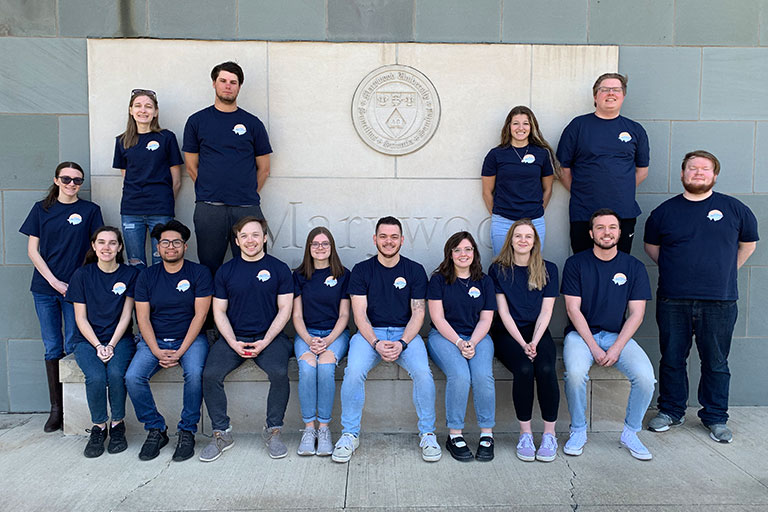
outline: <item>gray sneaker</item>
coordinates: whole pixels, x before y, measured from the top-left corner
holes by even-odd
[[[220,457],[222,453],[232,447],[234,443],[234,440],[231,432],[232,430],[231,426],[224,430],[214,430],[211,442],[200,452],[199,459],[204,462],[210,462],[214,461]]]
[[[300,444],[297,451],[298,455],[303,456],[310,456],[315,454],[316,452],[315,446],[317,438],[317,431],[313,428],[305,428],[305,429],[301,438]]]
[[[649,421],[648,425],[648,429],[655,432],[663,432],[668,430],[672,426],[682,425],[685,420],[684,416],[676,420],[667,414],[659,411],[656,416]]]
[[[286,456],[288,452],[287,448],[281,438],[281,428],[279,427],[269,428],[265,426],[262,436],[268,449],[269,456],[274,459],[282,458]]]
[[[332,461],[340,463],[345,463],[349,461],[352,455],[359,445],[359,438],[351,433],[343,433],[337,442],[333,450],[332,457]]]
[[[707,425],[707,427],[710,431],[710,437],[714,440],[721,443],[731,443],[733,439],[732,431],[730,429],[727,425],[723,423],[724,424],[717,424]]]
[[[329,456],[332,454],[334,446],[332,440],[330,429],[326,426],[327,427],[320,427],[317,432],[317,446],[316,455],[321,456]]]

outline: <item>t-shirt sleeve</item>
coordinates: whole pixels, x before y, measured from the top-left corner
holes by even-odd
[[[183,137],[182,151],[190,153],[199,153],[199,142],[198,138],[196,116],[194,115],[189,117],[185,125]]]
[[[216,273],[214,281],[215,289],[214,297],[219,299],[228,300],[228,295],[225,277],[224,278],[225,267],[221,266]]]
[[[41,207],[37,202],[30,211],[24,222],[20,228],[19,231],[24,234],[30,236],[40,237],[40,225],[39,218]]]
[[[497,311],[497,302],[495,296],[495,288],[493,280],[488,276],[484,276],[482,281],[483,293],[485,299],[483,309],[485,311]]]
[[[481,175],[484,176],[496,176],[497,170],[496,152],[492,149],[486,156],[483,163]]]
[[[128,297],[135,298],[135,287],[138,276],[140,271],[134,267],[130,267],[131,271],[130,276],[127,280],[126,286],[126,290],[125,295]]]
[[[76,270],[70,279],[65,297],[65,301],[72,303],[78,303],[85,304],[85,285],[83,277],[84,272],[80,269]]]
[[[545,177],[553,175],[554,171],[552,163],[552,156],[547,148],[543,148],[544,156],[541,168],[541,177]]]
[[[503,294],[504,292],[501,286],[499,281],[498,270],[498,265],[494,263],[490,266],[488,274],[492,281],[494,285],[495,293],[498,294]]]
[[[182,165],[184,162],[179,148],[178,143],[176,136],[172,131],[168,130],[167,133],[167,158],[170,166]]]
[[[100,207],[94,203],[95,210],[92,216],[91,215],[90,234],[92,235],[96,230],[104,225],[103,219]]]
[[[294,294],[294,283],[290,268],[285,264],[281,262],[278,268],[278,295],[290,294]]]
[[[340,278],[342,287],[341,290],[341,299],[349,299],[349,294],[350,272],[348,269],[344,268],[344,272]]]
[[[150,296],[147,277],[148,270],[142,270],[136,279],[134,293],[134,298],[136,302],[150,302]]]
[[[635,262],[634,278],[632,282],[632,287],[628,296],[628,300],[651,300],[652,297],[650,283],[647,271],[644,265],[638,259]]]
[[[114,154],[112,167],[116,169],[125,169],[127,164],[125,159],[124,150],[119,136],[116,137]]]
[[[435,272],[431,277],[428,284],[427,299],[430,300],[442,300],[443,296],[441,283],[440,281],[445,279],[441,274]]]
[[[566,127],[562,134],[557,148],[556,155],[562,166],[568,168],[572,167],[576,146],[577,132],[574,124],[575,120],[572,120]]]
[[[293,272],[292,276],[293,286],[293,291],[294,297],[299,297],[302,293],[302,285],[300,277],[298,270]],[[217,289],[218,291],[218,286]]]
[[[199,265],[196,270],[197,276],[197,284],[195,288],[195,297],[205,297],[213,295],[214,291],[214,283],[209,269],[203,265]]]
[[[741,219],[741,223],[739,235],[739,242],[755,242],[759,240],[757,219],[751,210],[747,206],[742,203],[741,206],[742,212]]]
[[[367,295],[368,291],[368,284],[365,270],[360,263],[354,266],[350,276],[350,280],[348,288],[349,295]]]
[[[578,266],[574,261],[572,257],[566,260],[563,271],[561,289],[561,294],[581,297],[582,293]]]
[[[548,279],[547,283],[543,289],[543,297],[558,297],[559,293],[558,292],[559,279],[557,266],[553,263],[548,263],[546,266],[548,274]]]
[[[273,151],[270,144],[268,134],[263,124],[260,120],[257,120],[257,129],[254,135],[254,152],[255,156],[260,156],[272,153]]]
[[[414,269],[414,283],[411,292],[411,299],[415,299],[417,300],[426,298],[428,281],[426,272],[421,264],[415,262]]]
[[[636,167],[648,167],[650,160],[650,150],[648,137],[644,128],[638,124],[637,136],[638,135],[637,147],[635,155],[635,163]]]
[[[658,218],[659,214],[657,210],[653,210],[647,219],[645,224],[643,241],[645,243],[653,245],[661,245],[661,239],[658,227]]]

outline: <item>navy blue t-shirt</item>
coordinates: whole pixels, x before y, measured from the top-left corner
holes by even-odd
[[[545,260],[545,266],[548,278],[545,286],[540,290],[528,290],[528,267],[515,265],[512,269],[508,268],[504,269],[497,263],[493,263],[489,269],[489,274],[492,278],[495,285],[495,293],[505,295],[510,314],[518,327],[535,324],[541,311],[544,297],[557,297],[559,282],[557,266],[553,263]]]
[[[24,235],[39,237],[39,252],[53,274],[58,280],[68,283],[76,269],[82,266],[85,255],[90,248],[90,237],[103,223],[100,207],[94,203],[83,199],[70,204],[64,204],[57,201],[47,211],[43,209],[42,201],[36,202],[19,230]],[[35,268],[30,288],[32,292],[50,295],[60,295]]]
[[[257,205],[261,202],[257,189],[257,172],[255,157],[265,155],[272,152],[267,133],[263,123],[255,116],[240,108],[233,112],[222,112],[211,106],[190,116],[185,127],[182,148],[184,152],[199,154],[198,176],[195,182],[196,201],[219,202],[230,205]]]
[[[647,167],[649,163],[649,144],[647,134],[640,124],[622,116],[608,120],[597,117],[594,112],[574,118],[565,128],[558,144],[557,157],[563,167],[570,168],[572,179],[569,209],[570,221],[588,221],[592,213],[600,208],[611,208],[622,218],[635,218],[642,212],[635,199],[636,187],[636,167]]]
[[[322,269],[316,269],[309,280],[297,270],[293,272],[294,292],[294,297],[302,297],[302,309],[305,326],[312,329],[323,330],[333,329],[339,318],[340,300],[349,299],[348,288],[350,273],[345,267],[343,274],[335,279],[332,275],[330,267]]]
[[[738,300],[737,277],[737,254],[739,242],[754,242],[759,239],[757,221],[750,209],[736,198],[715,192],[708,198],[701,201],[690,201],[681,194],[664,202],[651,212],[645,226],[644,242],[660,246],[658,262],[659,268],[658,296],[675,299]]]
[[[523,218],[538,218],[544,215],[543,194],[541,178],[553,175],[553,168],[550,153],[544,148],[531,144],[523,148],[507,147],[498,147],[491,149],[485,158],[482,169],[482,176],[496,176],[493,205],[493,213],[511,220],[517,220]]]
[[[212,296],[214,289],[210,272],[207,267],[185,259],[182,268],[176,273],[171,274],[166,271],[163,264],[152,265],[141,272],[137,279],[135,289],[135,302],[150,302],[150,319],[156,338],[161,339],[177,340],[185,337],[195,313],[195,298]]]
[[[581,297],[581,310],[593,334],[603,330],[614,333],[619,333],[624,323],[626,310],[629,300],[651,300],[651,291],[648,275],[644,265],[637,259],[620,251],[611,261],[602,261],[595,256],[593,250],[589,249],[576,254],[567,259],[563,270],[561,294]],[[565,330],[566,334],[575,329],[570,321]]]
[[[423,266],[401,255],[399,262],[392,268],[385,267],[378,260],[376,255],[355,265],[352,271],[348,290],[350,295],[362,295],[367,296],[367,315],[373,327],[405,327],[411,317],[411,299],[425,299],[427,288],[427,276]]]
[[[109,342],[116,329],[123,311],[126,297],[134,297],[134,286],[140,270],[122,263],[113,273],[102,272],[97,263],[92,263],[80,268],[73,275],[66,294],[66,301],[73,303],[85,304],[88,323],[90,324],[98,340],[104,343]],[[77,328],[74,339],[75,342],[88,342]],[[124,333],[123,337],[130,337],[132,330],[132,321]]]
[[[460,335],[471,336],[480,319],[481,311],[495,311],[497,307],[495,298],[493,282],[489,276],[484,275],[479,282],[468,278],[464,280],[457,279],[450,286],[442,274],[436,273],[429,279],[427,300],[438,300],[442,301],[444,316],[449,325]]]
[[[293,283],[290,269],[286,264],[267,253],[259,261],[249,262],[239,257],[230,260],[220,267],[215,276],[215,298],[228,300],[227,315],[236,336],[243,337],[262,336],[269,328],[278,313],[277,296],[293,293]]]
[[[139,135],[138,143],[128,149],[124,148],[120,136],[116,137],[116,142],[113,161],[113,168],[125,170],[120,213],[124,215],[161,215],[174,216],[175,205],[170,167],[183,164],[183,160],[178,145],[175,134],[168,129]]]

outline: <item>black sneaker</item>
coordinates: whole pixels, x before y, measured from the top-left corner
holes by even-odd
[[[184,461],[190,458],[194,455],[195,439],[195,435],[192,431],[179,430],[177,433],[178,439],[175,451],[172,458],[174,461],[179,462]]]
[[[449,435],[446,441],[446,447],[451,456],[455,459],[462,462],[467,462],[473,460],[473,455],[471,451],[468,447],[464,438],[460,436],[452,439]]]
[[[95,425],[90,429],[85,431],[90,433],[90,438],[84,450],[84,456],[88,458],[95,458],[101,456],[104,451],[104,445],[106,438],[106,432],[96,425]]]
[[[478,461],[485,462],[493,460],[494,456],[494,438],[487,436],[481,436],[480,438],[478,447],[476,453],[476,458]]]
[[[127,441],[125,435],[125,423],[122,421],[116,425],[110,427],[109,432],[110,438],[107,449],[108,453],[113,454],[119,453],[127,449]]]
[[[150,429],[147,437],[141,449],[139,456],[140,460],[148,461],[154,459],[159,455],[159,450],[169,443],[169,438],[167,434],[167,429],[163,431],[159,429]]]

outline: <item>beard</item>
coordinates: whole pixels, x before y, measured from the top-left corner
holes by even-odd
[[[236,102],[237,96],[235,95],[234,97],[228,98],[222,96],[217,93],[216,95],[218,100],[223,103],[229,105],[233,104]]]
[[[706,193],[710,191],[715,185],[715,181],[713,180],[707,183],[696,183],[696,184],[688,182],[681,178],[681,181],[685,190],[690,193],[698,195]]]
[[[612,249],[613,247],[617,246],[618,242],[618,239],[614,238],[612,241],[607,243],[608,244],[603,243],[598,239],[593,239],[593,241],[594,245],[601,249],[606,250]]]

